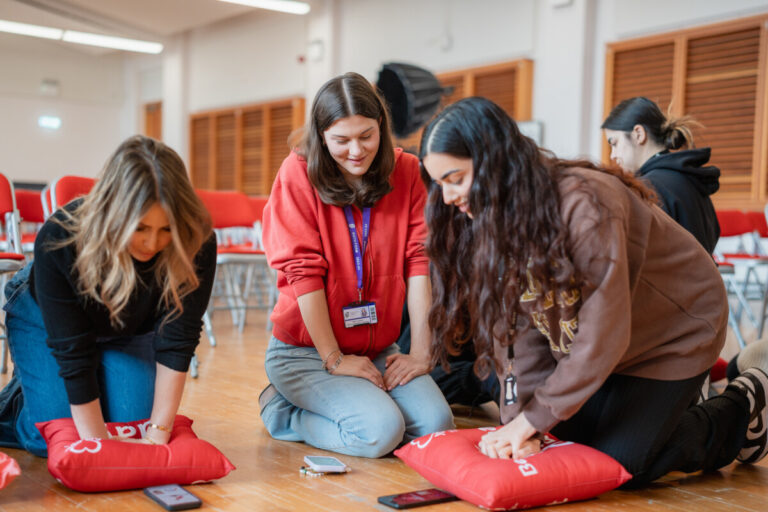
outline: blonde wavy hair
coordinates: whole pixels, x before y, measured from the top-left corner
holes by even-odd
[[[193,259],[212,232],[210,216],[192,187],[182,160],[175,151],[161,142],[138,134],[124,141],[109,159],[92,190],[72,212],[62,209],[63,219],[59,221],[72,235],[54,246],[62,247],[74,244],[76,252],[74,266],[78,276],[78,292],[108,308],[112,327],[124,326],[121,316],[140,280],[128,249],[129,244],[141,219],[155,203],[159,203],[168,217],[173,241],[160,253],[154,267],[154,278],[162,291],[159,307],[170,310],[164,321],[177,317],[183,312],[182,298],[200,286]]]

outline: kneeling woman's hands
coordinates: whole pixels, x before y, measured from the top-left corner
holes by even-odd
[[[413,379],[421,375],[429,373],[430,369],[430,365],[429,360],[425,360],[414,355],[397,353],[387,357],[386,362],[386,370],[384,376],[385,389],[390,390],[399,385],[405,385]]]
[[[521,459],[539,452],[541,448],[539,439],[535,438],[536,430],[521,413],[511,422],[497,430],[483,436],[479,444],[480,451],[490,458],[515,459]]]
[[[351,354],[345,354],[337,368],[333,371],[333,375],[342,375],[353,376],[363,378],[368,380],[378,387],[384,389],[384,378],[373,363],[368,357]]]

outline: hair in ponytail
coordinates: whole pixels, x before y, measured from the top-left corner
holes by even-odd
[[[606,129],[629,132],[638,124],[644,127],[651,140],[669,150],[694,147],[692,127],[701,126],[692,116],[687,115],[675,118],[668,113],[666,117],[657,104],[645,97],[635,97],[623,101],[614,107],[602,125],[601,129]]]

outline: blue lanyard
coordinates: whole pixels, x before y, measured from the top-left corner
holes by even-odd
[[[362,252],[358,239],[351,207],[345,205],[344,211],[350,233],[353,250],[357,280],[357,285],[359,300],[362,301],[363,277],[363,258],[367,245],[369,235],[370,223],[370,207],[363,208],[362,214],[363,222],[362,245]]]

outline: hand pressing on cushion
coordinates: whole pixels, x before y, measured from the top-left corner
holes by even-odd
[[[537,432],[522,412],[514,420],[497,430],[484,435],[480,440],[479,447],[482,453],[491,458],[512,459],[521,459],[539,452],[541,448],[540,440],[534,437]]]

